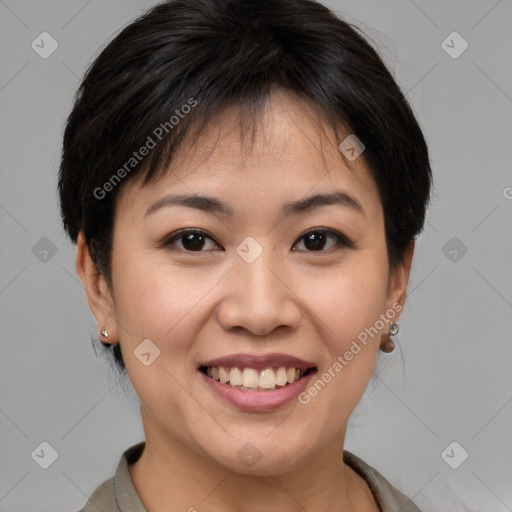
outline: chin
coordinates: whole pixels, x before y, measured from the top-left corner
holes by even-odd
[[[255,435],[251,436],[246,434],[242,438],[238,437],[225,445],[210,443],[205,451],[216,463],[233,472],[246,475],[263,476],[283,474],[294,470],[306,463],[308,451],[313,448],[310,443],[300,442],[300,438],[296,436],[288,436],[287,442],[277,436],[272,440],[273,433],[268,437],[268,432],[264,435],[259,436]],[[304,432],[304,439],[312,437]],[[212,451],[212,446],[216,447]]]

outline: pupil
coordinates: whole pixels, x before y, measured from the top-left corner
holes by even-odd
[[[196,250],[201,249],[204,245],[204,236],[200,234],[196,233],[192,233],[190,234],[184,235],[183,239],[183,243],[184,247],[190,250]]]
[[[325,243],[325,235],[322,233],[317,233],[319,232],[315,233],[312,233],[308,235],[305,241],[305,243],[308,248],[314,250],[317,250],[322,249]],[[308,247],[308,243],[309,243],[309,247]]]

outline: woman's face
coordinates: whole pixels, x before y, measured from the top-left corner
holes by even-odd
[[[106,326],[120,344],[130,380],[140,400],[147,443],[173,445],[233,471],[245,473],[286,472],[342,446],[346,422],[367,386],[378,352],[381,333],[388,332],[405,295],[408,273],[403,266],[389,275],[382,206],[376,185],[364,165],[363,155],[353,161],[354,173],[345,166],[336,142],[320,135],[314,111],[289,95],[275,93],[264,114],[252,151],[241,145],[240,132],[228,112],[173,163],[172,169],[161,179],[143,187],[137,180],[126,184],[117,200],[113,243],[111,316],[98,318],[99,328]],[[310,371],[294,384],[297,372],[290,367]],[[259,387],[255,390],[240,389],[240,382]],[[177,203],[176,196],[187,197],[188,205]],[[217,380],[229,377],[238,387]]]

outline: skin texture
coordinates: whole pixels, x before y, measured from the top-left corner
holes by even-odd
[[[377,188],[364,164],[364,154],[351,163],[353,171],[345,165],[335,142],[312,106],[286,92],[273,93],[260,119],[253,148],[242,145],[234,114],[227,108],[192,146],[182,148],[170,171],[159,180],[142,187],[139,181],[130,181],[122,188],[116,207],[112,261],[112,290],[95,269],[82,233],[78,241],[77,267],[98,325],[109,329],[109,342],[120,341],[129,378],[140,399],[147,447],[140,459],[129,467],[133,482],[146,508],[152,512],[171,510],[258,511],[263,504],[266,511],[316,510],[379,511],[365,481],[341,462],[347,421],[365,390],[375,364],[381,338],[378,334],[305,406],[295,400],[274,411],[245,412],[223,401],[206,386],[197,368],[200,362],[236,353],[264,354],[284,352],[314,363],[320,376],[348,349],[355,338],[394,305],[404,304],[414,244],[410,245],[403,265],[390,274],[386,250],[383,211]],[[228,203],[235,215],[226,217],[183,206],[165,206],[145,216],[148,207],[169,193],[208,195]],[[324,205],[294,216],[279,215],[282,203],[337,190],[343,190],[362,204],[364,214],[342,205]],[[209,234],[201,251],[185,250],[182,238],[164,248],[161,241],[183,228],[197,228]],[[322,250],[313,250],[302,236],[313,228],[328,228],[345,236],[355,244],[355,249],[341,244],[329,234]],[[264,248],[262,254],[250,265],[236,253],[237,246],[250,235]],[[160,356],[147,367],[132,353],[143,339],[149,339],[161,350]],[[258,448],[262,459],[247,468],[236,454],[249,442]],[[381,333],[390,331],[388,322]]]

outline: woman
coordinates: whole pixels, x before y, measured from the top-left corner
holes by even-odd
[[[97,487],[82,512],[190,510],[229,511],[277,510],[418,511],[415,505],[361,459],[343,449],[347,422],[367,386],[380,350],[390,353],[404,303],[416,236],[421,232],[430,195],[431,173],[426,143],[407,101],[374,49],[355,30],[319,3],[310,0],[171,0],[158,5],[127,27],[97,56],[82,82],[65,131],[59,186],[64,227],[77,246],[76,264],[96,321],[100,340],[130,380],[140,400],[145,441],[124,451],[114,477]]]

